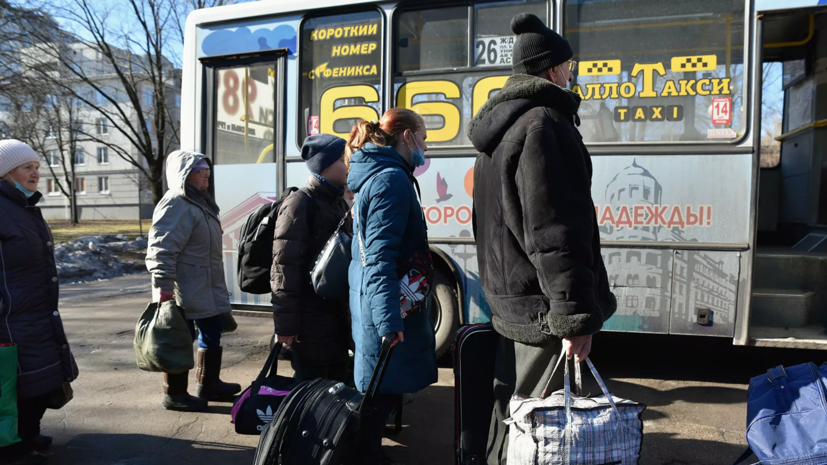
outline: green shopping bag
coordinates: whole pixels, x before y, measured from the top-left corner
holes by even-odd
[[[164,372],[174,374],[186,372],[194,367],[193,346],[193,340],[186,321],[184,309],[176,305],[175,301],[167,301],[162,303],[150,303],[136,324],[135,335],[133,343],[138,367],[144,371]]]
[[[13,344],[0,344],[0,447],[11,445],[20,441],[17,435],[18,420],[17,403],[17,390],[16,386],[17,378],[17,369],[18,357],[17,346]]]

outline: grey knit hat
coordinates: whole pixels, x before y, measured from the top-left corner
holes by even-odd
[[[31,162],[39,162],[40,159],[36,152],[28,145],[18,140],[10,139],[0,140],[0,177],[3,177],[16,168],[24,164]]]
[[[511,29],[517,35],[513,49],[512,68],[514,74],[528,74],[535,75],[559,65],[571,59],[573,54],[568,41],[552,30],[545,26],[540,18],[532,14],[523,13],[514,17],[511,22]]]

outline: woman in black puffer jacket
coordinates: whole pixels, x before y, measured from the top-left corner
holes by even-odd
[[[58,280],[53,249],[53,239],[49,228],[36,205],[42,196],[37,190],[39,179],[39,156],[27,145],[17,140],[1,140],[0,145],[0,241],[0,338],[0,343],[14,343],[18,350],[18,372],[17,385],[18,407],[18,436],[22,441],[0,450],[0,456],[26,455],[26,463],[44,463],[47,457],[39,452],[50,446],[51,438],[40,434],[40,420],[51,402],[50,398],[63,392],[63,384],[74,380],[79,372],[69,348],[58,308]]]

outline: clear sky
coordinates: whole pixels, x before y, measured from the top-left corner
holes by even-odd
[[[132,31],[140,31],[140,26],[136,19],[134,12],[129,1],[125,0],[87,0],[98,12],[110,11],[106,21],[106,28],[115,33],[124,33]],[[183,44],[178,37],[178,33],[175,29],[176,25],[171,24],[168,29],[168,46],[165,53],[168,59],[178,64],[182,62]],[[58,16],[57,20],[61,27],[76,34],[87,41],[92,39],[90,32],[70,19]],[[125,44],[123,38],[115,36],[109,41],[111,45],[124,48]],[[53,0],[57,5],[72,6],[76,0]],[[180,25],[182,29],[186,18],[183,14],[180,18]],[[21,5],[32,5],[27,2],[17,2]],[[77,7],[71,9],[77,12]],[[184,4],[184,0],[177,0]]]

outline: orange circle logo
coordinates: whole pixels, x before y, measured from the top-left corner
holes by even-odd
[[[466,191],[469,196],[473,198],[474,171],[473,166],[466,174],[464,180],[464,186]]]

